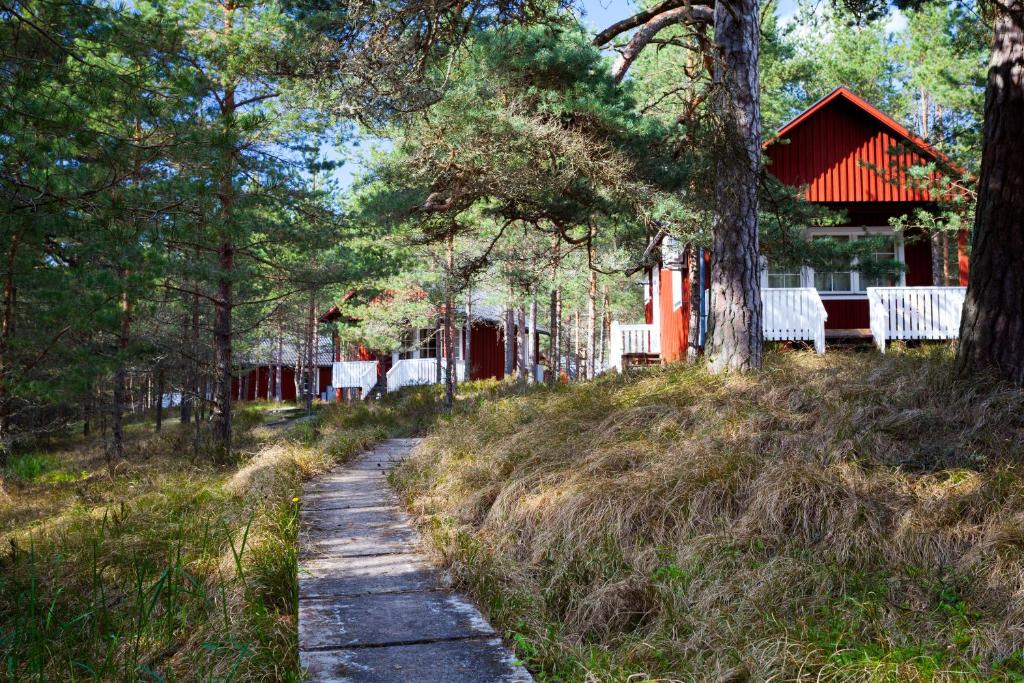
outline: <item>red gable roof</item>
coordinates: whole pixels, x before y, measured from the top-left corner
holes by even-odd
[[[806,187],[805,198],[816,202],[916,202],[929,201],[928,193],[906,187],[902,167],[945,159],[943,155],[888,116],[844,87],[839,87],[781,128],[777,135],[765,143],[766,153],[771,162],[768,168],[782,182],[795,187]],[[778,144],[784,138],[789,144]]]

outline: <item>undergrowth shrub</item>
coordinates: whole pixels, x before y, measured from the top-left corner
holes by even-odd
[[[743,376],[711,376],[703,366],[680,365],[469,403],[454,420],[444,421],[394,479],[429,529],[453,575],[478,598],[541,680],[838,680],[847,681],[1024,680],[1024,397],[1019,389],[992,380],[954,380],[948,349],[926,348],[892,353],[770,354],[761,373]]]

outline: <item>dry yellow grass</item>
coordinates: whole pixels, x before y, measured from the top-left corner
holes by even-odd
[[[518,643],[519,652],[543,680],[925,681],[1024,680],[1024,395],[995,381],[953,381],[948,350],[934,349],[891,353],[772,354],[758,376],[714,377],[699,367],[671,366],[625,380],[610,378],[585,385],[536,390],[483,403],[435,433],[396,478],[414,509],[432,529],[439,548],[456,575]]]
[[[273,430],[251,423],[240,434],[238,467],[215,467],[208,457],[191,458],[188,437],[170,429],[159,437],[148,436],[142,429],[132,433],[128,461],[108,472],[101,444],[74,439],[60,449],[18,456],[8,480],[10,498],[0,502],[0,680],[149,680],[300,681],[295,626],[297,593],[296,548],[300,483],[403,427],[396,406],[326,406],[316,420]]]

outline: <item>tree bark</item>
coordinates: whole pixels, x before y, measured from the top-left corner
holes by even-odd
[[[161,431],[163,418],[163,399],[165,379],[164,370],[161,366],[156,369],[156,385],[155,430],[158,434]]]
[[[986,91],[982,157],[968,287],[962,317],[956,367],[960,375],[991,371],[1018,384],[1024,384],[1024,136],[1024,51],[1024,0],[1002,0],[995,3],[994,37]]]
[[[124,457],[123,415],[126,395],[126,356],[130,338],[130,317],[131,311],[129,295],[127,291],[122,291],[120,298],[121,319],[119,327],[117,350],[118,356],[117,366],[113,379],[113,391],[111,411],[111,442],[108,451],[108,466],[114,460],[121,461]],[[122,269],[119,274],[122,279],[127,277],[127,273]]]
[[[723,139],[715,182],[715,212],[711,282],[711,315],[708,350],[711,371],[748,371],[760,368],[763,355],[763,339],[760,288],[758,228],[758,182],[760,170],[761,142],[759,95],[759,14],[757,0],[718,0],[714,14],[715,41],[721,52],[721,61],[716,68],[717,111],[721,119]]]
[[[517,356],[518,374],[519,380],[526,381],[528,377],[528,368],[527,370],[528,357],[529,335],[527,327],[526,313],[524,307],[518,308],[518,352]]]
[[[507,377],[511,375],[513,371],[515,362],[514,354],[515,342],[515,315],[511,306],[506,309],[505,320],[505,354],[504,361],[503,376]]]
[[[596,303],[597,293],[597,280],[596,273],[591,267],[589,275],[588,288],[587,313],[586,346],[586,370],[585,374],[587,379],[593,378],[595,367],[596,333],[596,325],[597,307]],[[591,245],[591,262],[593,257],[593,248]]]
[[[470,382],[473,378],[472,371],[472,293],[472,289],[470,286],[467,291],[467,296],[465,308],[466,319],[463,342],[464,346],[465,380]]]
[[[561,357],[560,320],[561,316],[560,303],[560,289],[557,282],[558,270],[560,259],[560,242],[556,235],[553,246],[553,256],[551,268],[551,276],[552,288],[550,296],[550,308],[549,359],[548,364],[551,371],[549,381],[553,384],[558,382],[561,369]]]
[[[932,286],[943,286],[943,263],[942,240],[942,233],[934,230],[929,236],[931,257],[932,281]]]
[[[450,233],[447,239],[446,250],[445,303],[443,321],[443,333],[442,344],[445,357],[445,393],[444,406],[447,412],[451,410],[454,402],[457,357],[454,346],[454,303],[453,280],[455,272],[454,249],[454,238]]]
[[[9,245],[6,261],[6,272],[4,276],[3,299],[3,314],[0,323],[0,479],[3,470],[8,464],[8,455],[11,447],[10,418],[11,413],[9,385],[11,372],[9,353],[11,340],[14,330],[15,282],[14,270],[19,243],[19,233],[15,232]]]
[[[535,382],[536,378],[535,369],[538,364],[538,348],[539,336],[537,331],[538,305],[537,297],[535,293],[531,300],[529,338],[530,342],[529,347],[529,355],[527,372],[531,383]]]
[[[316,331],[316,311],[315,292],[311,290],[309,298],[307,316],[306,347],[305,389],[304,402],[306,415],[311,415],[313,398],[315,365],[317,359],[318,343]]]

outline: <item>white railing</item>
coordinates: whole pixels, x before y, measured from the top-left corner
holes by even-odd
[[[377,381],[378,377],[378,361],[342,361],[333,363],[332,376],[332,385],[335,389],[342,388],[358,388],[362,390],[361,397],[365,399],[369,397],[370,391]]]
[[[762,323],[764,339],[771,341],[813,341],[817,353],[822,354],[825,350],[825,324],[827,314],[817,290],[813,288],[762,288]]]
[[[868,287],[867,292],[869,301],[870,329],[875,343],[881,352],[885,352],[886,341],[891,339],[906,340],[922,339],[931,340],[956,339],[959,335],[960,320],[966,292],[966,287]]]
[[[396,362],[387,374],[387,389],[389,393],[406,386],[438,384],[437,373],[438,361],[434,358],[423,358],[421,359],[403,359]],[[457,382],[465,382],[465,362],[456,362],[455,366]],[[443,383],[445,375],[446,360],[442,359],[441,364],[441,382]]]
[[[611,324],[609,344],[609,367],[622,371],[622,357],[633,355],[647,355],[656,356],[660,355],[660,332],[654,324],[635,325],[623,325],[614,320]]]

